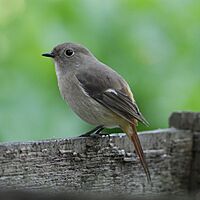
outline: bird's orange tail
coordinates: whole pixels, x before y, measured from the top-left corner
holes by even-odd
[[[147,163],[146,162],[142,147],[138,136],[136,128],[134,124],[130,124],[129,126],[124,129],[123,127],[123,129],[127,134],[129,138],[130,138],[134,145],[136,153],[137,154],[139,158],[143,168],[146,174],[148,182],[151,183],[151,178]]]

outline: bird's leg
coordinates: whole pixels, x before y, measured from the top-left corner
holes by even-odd
[[[110,133],[106,132],[99,132],[98,135],[103,136],[109,136],[110,138]]]
[[[90,136],[98,138],[98,137],[107,136],[110,138],[110,133],[102,131],[104,129],[103,125],[101,128],[100,125],[98,130],[97,128],[99,127],[97,127],[91,131],[96,130],[92,133],[91,134]]]
[[[103,125],[99,125],[101,126],[98,126],[91,130],[79,136],[80,137],[87,137],[92,135],[96,135],[100,134],[100,132],[104,129]]]

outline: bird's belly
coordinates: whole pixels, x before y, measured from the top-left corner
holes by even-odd
[[[73,98],[73,94],[67,101],[68,101],[68,103],[75,113],[81,118],[90,124],[95,125],[116,126],[116,122],[113,117],[115,117],[114,116],[113,112],[112,112],[106,108],[105,108],[93,99],[86,97]]]
[[[83,91],[77,84],[74,84],[73,87],[68,88],[64,87],[60,87],[60,91],[65,100],[76,114],[85,121],[90,124],[98,126],[99,125],[103,125],[106,127],[115,127],[119,125],[118,121],[119,121],[118,116],[114,113],[108,109],[106,108],[95,100],[90,97],[85,93]]]

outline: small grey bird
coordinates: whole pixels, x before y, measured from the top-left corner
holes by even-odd
[[[59,89],[61,94],[64,99],[78,116],[90,124],[97,126],[95,129],[97,133],[104,128],[119,127],[124,131],[133,143],[137,154],[143,167],[149,182],[151,181],[150,174],[139,138],[137,134],[136,126],[138,121],[148,126],[148,123],[139,110],[129,86],[125,80],[116,72],[112,69],[98,60],[89,50],[81,45],[72,43],[65,43],[57,46],[49,53],[41,54],[44,56],[54,58],[55,66]]]

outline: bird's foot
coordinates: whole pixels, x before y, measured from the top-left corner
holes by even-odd
[[[104,128],[101,124],[100,126],[98,126],[95,128],[79,136],[80,137],[88,137],[92,136],[96,137],[99,136],[99,135]]]
[[[110,134],[109,133],[100,131],[101,132],[91,134],[90,137],[97,138],[103,137],[104,136],[108,136],[110,139]]]
[[[109,136],[110,138],[110,133],[106,132],[99,132],[98,135],[103,136]]]

